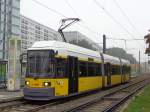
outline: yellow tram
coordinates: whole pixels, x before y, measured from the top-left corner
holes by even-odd
[[[56,41],[42,41],[38,42],[35,42],[32,47],[28,49],[27,62],[27,72],[25,80],[26,85],[23,91],[24,93],[24,98],[30,100],[48,100],[63,97],[69,96],[90,91],[119,84],[129,81],[130,77],[130,63],[126,60],[118,58],[104,54],[74,45],[68,43]]]

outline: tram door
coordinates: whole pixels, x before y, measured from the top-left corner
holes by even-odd
[[[78,58],[77,57],[69,56],[68,59],[68,68],[69,82],[69,94],[75,93],[78,92]]]
[[[109,63],[105,64],[107,65],[107,86],[111,86],[111,64]]]

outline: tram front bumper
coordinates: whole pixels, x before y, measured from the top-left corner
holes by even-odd
[[[55,95],[55,91],[54,88],[30,88],[26,87],[23,89],[24,97],[25,99],[30,100],[47,100],[54,99]]]

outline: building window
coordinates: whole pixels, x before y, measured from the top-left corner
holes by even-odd
[[[12,5],[17,8],[20,8],[20,0],[12,0]]]
[[[44,29],[44,32],[47,33],[48,33],[48,30]]]
[[[36,24],[35,28],[39,30],[41,30],[40,26],[37,26]]]
[[[12,15],[19,17],[20,17],[20,10],[13,8],[12,9]]]
[[[18,35],[20,35],[20,27],[16,26],[13,26],[12,24],[12,33]]]
[[[12,24],[15,25],[20,26],[20,19],[16,18],[17,17],[12,17]]]

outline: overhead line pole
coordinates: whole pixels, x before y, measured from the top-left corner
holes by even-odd
[[[106,51],[106,35],[104,33],[103,38],[103,52],[105,55]]]

